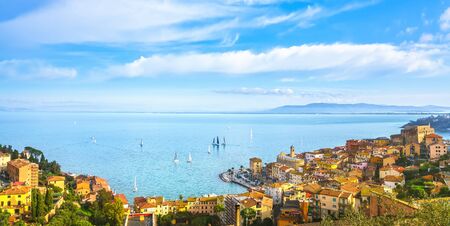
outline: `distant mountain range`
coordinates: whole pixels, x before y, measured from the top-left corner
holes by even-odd
[[[364,103],[350,104],[320,103],[312,103],[305,105],[287,105],[275,108],[264,112],[265,113],[293,114],[312,114],[316,113],[331,114],[341,114],[350,113],[354,114],[359,113],[373,114],[388,113],[446,113],[450,112],[450,107],[436,106],[432,105],[424,106],[407,106],[385,105],[368,104]]]

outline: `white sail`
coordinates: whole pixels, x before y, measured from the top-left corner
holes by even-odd
[[[177,153],[175,153],[175,156],[173,161],[176,163],[180,162],[179,161],[177,155]]]
[[[192,162],[192,157],[190,152],[188,158],[187,162],[190,163]]]
[[[212,146],[208,145],[208,154],[211,154],[211,147]]]
[[[141,139],[140,147],[142,148],[144,144],[143,141],[143,139]]]
[[[96,139],[93,135],[91,138],[91,142],[95,144],[96,144]]]
[[[251,127],[250,132],[250,141],[253,141],[253,131]]]
[[[138,191],[136,177],[135,175],[134,181],[134,185],[133,192],[137,192]]]

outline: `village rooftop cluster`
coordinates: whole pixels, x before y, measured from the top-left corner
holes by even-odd
[[[290,147],[289,153],[280,152],[275,162],[264,163],[260,158],[254,157],[249,160],[249,167],[232,168],[219,175],[223,181],[238,184],[247,188],[248,192],[240,194],[205,195],[200,197],[180,197],[176,200],[166,200],[163,196],[141,197],[134,197],[132,206],[123,194],[116,194],[105,179],[96,176],[76,175],[61,172],[59,165],[55,161],[49,162],[41,151],[28,147],[20,154],[10,146],[1,146],[0,163],[2,175],[0,198],[2,213],[10,224],[41,223],[52,225],[64,225],[69,217],[74,222],[84,222],[84,224],[135,225],[147,224],[158,225],[268,225],[289,226],[318,222],[326,218],[339,219],[349,210],[356,209],[371,217],[396,214],[412,214],[418,210],[424,199],[448,199],[450,182],[450,162],[448,152],[449,143],[439,135],[428,125],[404,127],[399,134],[373,139],[347,140],[345,146],[326,148],[309,152],[297,153],[294,146]],[[80,213],[76,215],[68,215],[72,211]]]

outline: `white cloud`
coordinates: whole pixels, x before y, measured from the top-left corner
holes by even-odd
[[[21,79],[38,78],[52,79],[65,78],[73,78],[77,76],[77,70],[72,68],[61,67],[57,67],[41,61],[31,60],[7,60],[3,61],[0,61],[0,77],[2,76]]]
[[[256,88],[249,88],[243,87],[238,89],[224,90],[215,90],[214,92],[218,93],[227,94],[233,94],[252,95],[278,95],[282,96],[293,95],[295,91],[289,88],[276,88],[272,89]]]
[[[288,21],[293,21],[299,23],[300,25],[309,24],[319,13],[323,11],[322,7],[316,6],[309,6],[305,9],[304,9],[289,13],[290,14],[285,14],[273,16],[263,16],[256,18],[256,23],[254,23],[258,26],[265,26],[282,23]]]
[[[94,42],[99,43],[143,43],[154,44],[170,42],[192,42],[210,40],[221,41],[229,34],[236,33],[238,29],[253,29],[286,22],[292,22],[301,27],[312,26],[314,20],[331,16],[370,5],[375,1],[348,4],[332,9],[326,9],[316,4],[293,12],[273,5],[285,0],[239,0],[219,1],[199,0],[193,1],[173,0],[169,1],[153,0],[117,0],[113,1],[103,0],[98,0],[94,2],[87,0],[63,0],[59,1],[52,1],[47,5],[25,14],[16,17],[8,21],[0,22],[0,41],[5,40],[21,43],[53,44]]]
[[[72,1],[66,0],[52,2],[47,6],[11,20],[0,24],[0,33],[7,37],[14,38],[19,38],[30,42],[35,41],[39,43],[66,43],[89,42],[156,42],[188,39],[195,35],[213,35],[217,30],[210,28],[229,20],[233,20],[233,17],[241,12],[240,8],[204,1],[187,2],[183,1],[133,0],[135,1],[119,0],[114,1],[102,0],[95,1],[83,0]],[[183,28],[184,23],[193,23],[210,19],[217,19],[216,23],[207,23],[200,26],[190,26],[189,31]]]
[[[293,72],[303,72],[322,76],[328,79],[353,79],[373,75],[393,75],[412,74],[426,76],[441,74],[449,68],[441,56],[442,52],[435,48],[418,48],[414,46],[395,46],[387,44],[337,44],[305,45],[283,48],[276,48],[263,52],[256,53],[247,50],[209,53],[193,53],[158,55],[146,57],[141,57],[128,64],[112,66],[105,72],[113,76],[123,76],[130,77],[168,75],[188,75],[201,73],[238,75],[264,73]]]
[[[445,31],[450,30],[450,7],[446,9],[444,13],[440,16],[440,26],[441,30]]]

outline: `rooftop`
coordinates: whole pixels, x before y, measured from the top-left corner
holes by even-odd
[[[31,187],[27,186],[14,186],[8,189],[7,189],[0,193],[0,195],[20,195],[25,194],[31,191]]]
[[[16,160],[12,160],[7,163],[10,165],[11,165],[16,168],[21,168],[30,164],[31,163],[27,160],[23,159],[14,159]]]

